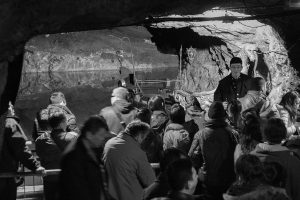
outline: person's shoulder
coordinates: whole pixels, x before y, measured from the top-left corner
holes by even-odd
[[[249,80],[253,78],[252,77],[243,73],[242,74],[241,72],[240,77],[245,80]]]

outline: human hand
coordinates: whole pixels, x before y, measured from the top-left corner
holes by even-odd
[[[36,170],[37,173],[42,175],[43,177],[46,176],[46,171],[44,167],[38,167]]]

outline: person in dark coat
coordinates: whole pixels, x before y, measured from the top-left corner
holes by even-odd
[[[193,195],[198,182],[198,178],[197,173],[190,160],[188,159],[179,159],[169,164],[167,171],[167,178],[170,189],[169,193],[164,197],[162,198],[155,198],[152,200],[203,200],[207,199],[203,196],[199,196]]]
[[[133,103],[129,101],[130,99],[130,95],[127,88],[122,87],[118,87],[113,90],[112,95],[111,102],[112,106],[111,106],[104,108],[100,111],[100,115],[104,117],[106,120],[110,131],[116,135],[120,132],[124,130],[127,124],[134,120],[135,116],[136,116],[137,110],[132,104]]]
[[[104,144],[107,138],[111,136],[109,132],[108,127],[104,118],[97,116],[91,116],[84,124],[81,130],[81,134],[77,141],[68,146],[62,160],[61,167],[62,171],[60,175],[60,181],[59,185],[60,191],[59,200],[107,200],[112,199],[108,193],[107,186],[108,186],[107,179],[107,174],[101,159],[98,148]]]
[[[50,129],[49,126],[48,117],[44,118],[41,117],[44,115],[38,115],[37,119],[39,124],[40,129],[38,135],[40,135],[36,140],[35,142],[36,152],[38,156],[43,167],[48,170],[51,169],[60,169],[60,163],[62,155],[62,151],[61,150],[55,143],[51,137],[49,129]],[[44,177],[43,176],[44,193],[45,199],[48,200],[57,200],[58,198],[58,191],[59,193],[58,183],[59,175],[49,175]]]
[[[220,81],[216,90],[214,94],[214,101],[221,101],[226,109],[228,102],[230,102],[237,99],[245,96],[249,90],[248,81],[250,78],[249,76],[242,73],[241,74],[242,68],[242,61],[241,59],[237,57],[233,57],[230,62],[230,66],[231,74],[230,74],[221,80]]]
[[[266,125],[264,129],[263,136],[266,142],[257,144],[256,148],[250,153],[257,156],[258,156],[260,160],[264,163],[274,162],[278,163],[283,167],[286,172],[287,176],[285,186],[288,195],[293,199],[300,199],[300,175],[299,171],[300,167],[300,160],[297,154],[281,144],[284,139],[285,139],[287,134],[287,130],[284,123],[281,119],[273,118],[268,120]]]
[[[160,173],[157,178],[155,182],[145,189],[144,192],[143,199],[145,200],[149,200],[156,197],[160,197],[167,196],[168,192],[169,192],[170,188],[167,177],[167,169],[170,164],[175,161],[181,159],[187,158],[186,154],[180,150],[175,148],[171,148],[166,150],[162,153],[162,155],[160,161]]]
[[[203,157],[203,164],[200,170],[199,176],[201,181],[202,179],[207,194],[214,196],[217,199],[221,199],[222,195],[234,180],[235,179],[234,166],[234,162],[233,158],[235,146],[236,144],[234,139],[232,136],[232,131],[228,125],[225,120],[226,116],[226,112],[221,102],[213,102],[210,107],[208,111],[205,127],[202,131],[198,132],[194,137],[194,139],[190,151],[191,153],[198,145]]]
[[[63,152],[70,143],[78,138],[78,134],[74,132],[67,132],[67,122],[65,114],[61,112],[56,112],[58,113],[54,113],[49,119],[49,123],[52,129],[51,134],[50,132],[51,137],[60,150]]]
[[[163,144],[160,136],[153,131],[153,129],[152,128],[150,132],[141,145],[141,148],[145,151],[149,162],[151,163],[155,163],[159,162],[160,157],[163,149]],[[141,108],[143,109],[139,109],[135,118],[135,120],[139,120],[148,124],[149,125],[150,125],[151,115],[151,111],[147,108]]]
[[[26,141],[27,139],[21,127],[18,122],[18,118],[10,112],[6,119],[2,146],[0,158],[0,173],[16,173],[20,162],[27,168],[35,172],[44,173],[45,168],[41,167],[40,162],[33,157],[32,153],[26,145]],[[17,187],[16,185],[15,178],[0,178],[0,191],[1,199],[10,200],[16,200]]]
[[[164,99],[160,96],[155,96],[150,99],[148,103],[148,106],[152,113],[151,117],[150,126],[154,132],[156,134],[160,136],[162,140],[166,126],[169,121],[169,118],[165,108],[165,103]]]

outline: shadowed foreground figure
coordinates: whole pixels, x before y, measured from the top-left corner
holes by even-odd
[[[167,196],[165,197],[155,198],[152,200],[204,200],[209,199],[204,196],[193,195],[194,192],[198,182],[198,178],[197,173],[190,160],[188,159],[180,159],[170,163],[170,164],[167,169],[167,177],[170,188],[170,190]]]
[[[104,118],[97,116],[92,116],[85,122],[80,135],[76,142],[67,147],[65,154],[62,160],[61,167],[62,171],[60,177],[60,200],[107,200],[112,199],[108,193],[107,175],[101,160],[101,157],[99,149],[111,135],[108,130],[108,127]]]
[[[5,121],[5,127],[3,135],[3,139],[2,148],[0,156],[0,173],[16,173],[20,162],[26,167],[31,170],[37,172],[44,173],[44,168],[40,166],[40,164],[33,156],[29,149],[26,145],[26,141],[27,139],[21,127],[18,122],[18,118],[10,112]],[[17,188],[15,178],[0,178],[0,198],[4,200],[15,200],[16,198]]]
[[[160,161],[160,173],[157,178],[155,182],[145,189],[144,194],[144,200],[149,200],[156,197],[160,197],[167,196],[168,193],[170,189],[167,176],[167,169],[170,164],[175,161],[181,159],[187,158],[186,154],[180,150],[175,148],[171,148],[166,150],[162,153],[162,155]]]
[[[134,121],[127,125],[124,131],[120,133],[115,137],[109,140],[105,145],[103,157],[106,169],[108,173],[109,181],[109,191],[112,196],[116,199],[121,200],[141,200],[143,195],[143,189],[147,187],[155,181],[155,175],[153,170],[150,164],[147,159],[146,153],[142,150],[140,146],[149,133],[150,129],[149,125],[143,122],[139,121]]]
[[[267,166],[264,172],[264,166],[256,156],[247,154],[240,156],[236,163],[236,167],[237,181],[228,189],[227,193],[222,196],[226,200],[289,200],[287,195],[285,189],[281,188],[279,183],[281,182],[283,177],[280,177],[280,171],[275,169],[276,170],[269,170],[272,166]],[[276,185],[271,184],[269,183],[276,182]]]
[[[274,118],[268,120],[266,125],[264,129],[263,136],[266,142],[258,144],[255,149],[250,153],[256,156],[264,163],[276,162],[282,166],[287,173],[287,177],[285,187],[287,192],[290,197],[294,200],[300,199],[300,175],[299,171],[300,167],[300,160],[296,153],[291,151],[286,147],[281,144],[281,143],[285,138],[286,140],[287,130],[284,123],[281,119]]]

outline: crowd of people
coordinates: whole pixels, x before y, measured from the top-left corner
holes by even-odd
[[[61,169],[60,175],[43,176],[44,192],[46,200],[160,200],[259,200],[264,199],[277,200],[300,200],[300,144],[299,127],[297,121],[297,112],[300,102],[300,97],[296,91],[290,91],[283,95],[280,103],[276,104],[268,99],[264,78],[258,77],[252,78],[242,74],[242,60],[234,56],[230,63],[231,74],[220,81],[214,95],[214,100],[208,109],[201,106],[196,97],[191,95],[187,98],[184,107],[178,102],[174,101],[168,108],[163,97],[157,96],[151,97],[147,104],[135,103],[131,91],[124,87],[115,88],[112,93],[111,104],[86,120],[79,131],[74,114],[68,109],[64,95],[60,92],[53,93],[50,98],[50,105],[40,110],[35,118],[33,137],[35,142],[38,159],[34,158],[25,143],[26,139],[17,117],[10,112],[6,119],[0,162],[0,172],[16,172],[19,161],[29,169],[43,174],[48,169]],[[14,178],[0,178],[0,197],[8,200],[16,199],[16,186]],[[159,163],[159,169],[153,169],[150,163]]]

